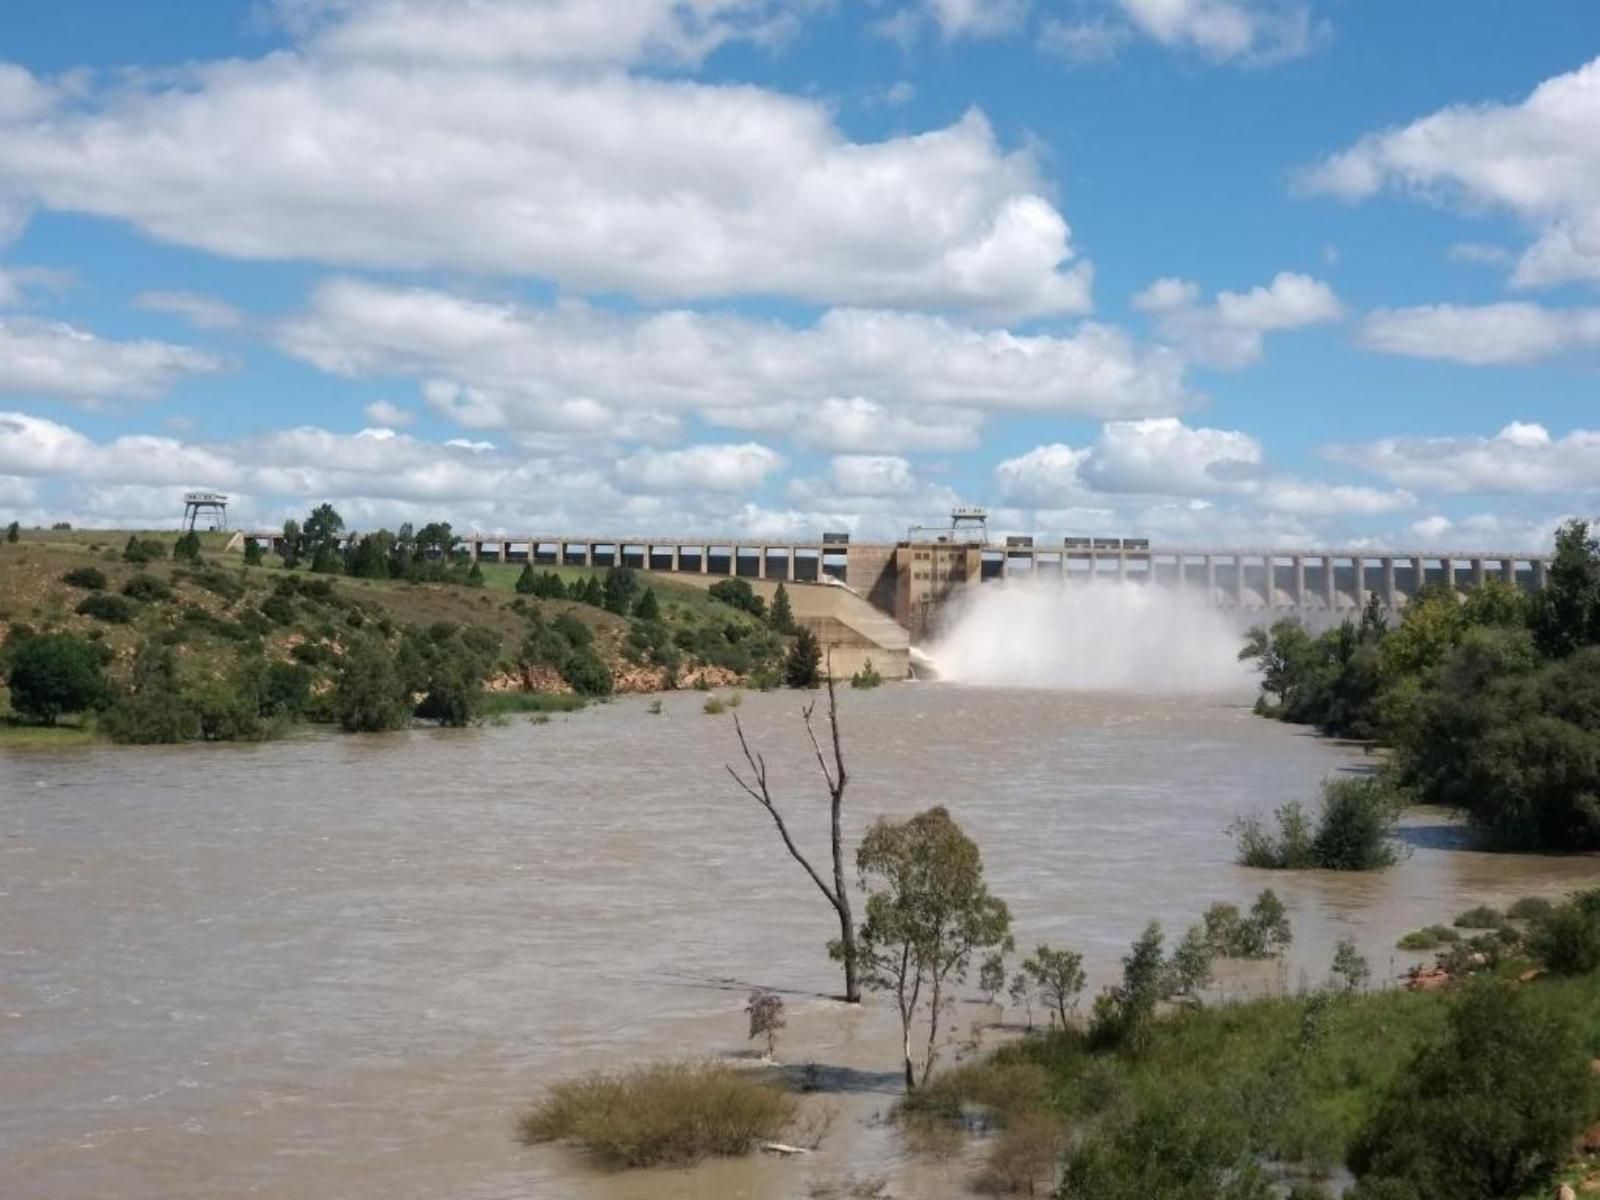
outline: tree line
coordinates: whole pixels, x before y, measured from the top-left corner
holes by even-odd
[[[1571,521],[1559,530],[1545,588],[1531,595],[1493,578],[1463,596],[1444,586],[1421,588],[1393,626],[1375,596],[1359,618],[1314,636],[1293,619],[1253,630],[1240,657],[1256,663],[1262,678],[1258,712],[1336,735],[1392,746],[1391,778],[1414,801],[1461,810],[1495,847],[1559,851],[1600,849],[1600,616],[1600,546],[1586,521]]]

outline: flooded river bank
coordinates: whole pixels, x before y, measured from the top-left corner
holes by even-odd
[[[885,1002],[846,1011],[825,998],[839,981],[823,950],[832,915],[723,768],[737,752],[730,718],[703,716],[700,695],[668,695],[659,717],[633,699],[551,722],[363,738],[320,736],[271,745],[0,755],[0,1194],[18,1198],[107,1197],[222,1200],[250,1196],[381,1198],[646,1197],[776,1200],[848,1172],[890,1176],[896,1195],[961,1195],[960,1169],[908,1159],[881,1122],[897,1091],[896,1027]],[[1313,798],[1322,776],[1371,765],[1362,755],[1250,715],[1244,697],[1145,697],[913,685],[842,694],[851,781],[849,841],[874,817],[945,803],[983,849],[993,890],[1011,903],[1020,946],[1044,940],[1082,950],[1096,988],[1151,916],[1178,932],[1213,900],[1245,902],[1270,883],[1290,906],[1296,942],[1276,984],[1323,978],[1337,938],[1353,935],[1380,977],[1414,960],[1391,950],[1398,934],[1484,900],[1561,892],[1600,877],[1594,858],[1547,859],[1474,853],[1434,820],[1409,824],[1410,858],[1381,875],[1263,874],[1234,866],[1226,827],[1237,813]],[[821,1154],[802,1161],[751,1160],[643,1175],[604,1175],[560,1148],[523,1149],[513,1138],[516,1112],[552,1078],[644,1059],[743,1051],[745,997],[756,984],[783,992],[790,1012],[780,1057],[832,1067],[845,1107]],[[799,839],[822,856],[827,812],[791,692],[748,696],[740,710]],[[1228,987],[1272,986],[1260,973],[1229,978]],[[958,1026],[982,1014],[964,1003]]]

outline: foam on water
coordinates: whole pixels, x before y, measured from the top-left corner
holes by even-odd
[[[1196,596],[1138,583],[1097,583],[1091,586],[1063,587],[1056,581],[1013,580],[971,589],[952,611],[943,632],[927,652],[940,678],[963,684],[1031,687],[1081,691],[1214,692],[1249,688],[1252,674],[1237,658],[1241,635],[1234,621]]]

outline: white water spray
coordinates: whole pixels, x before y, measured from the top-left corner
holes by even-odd
[[[1251,672],[1236,659],[1241,644],[1239,628],[1228,615],[1204,603],[1198,596],[1144,583],[1108,583],[1065,588],[1058,581],[1011,581],[971,588],[950,613],[946,627],[927,653],[940,679],[973,685],[1031,687],[1081,691],[1214,692],[1249,688]]]

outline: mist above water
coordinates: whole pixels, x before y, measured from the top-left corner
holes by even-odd
[[[982,686],[1017,686],[1079,691],[1216,692],[1250,687],[1252,675],[1236,658],[1241,642],[1239,629],[1229,615],[1204,603],[1200,596],[1142,583],[1101,583],[1072,587],[1055,580],[1014,580],[970,589],[951,611],[944,630],[926,652],[939,679]]]

